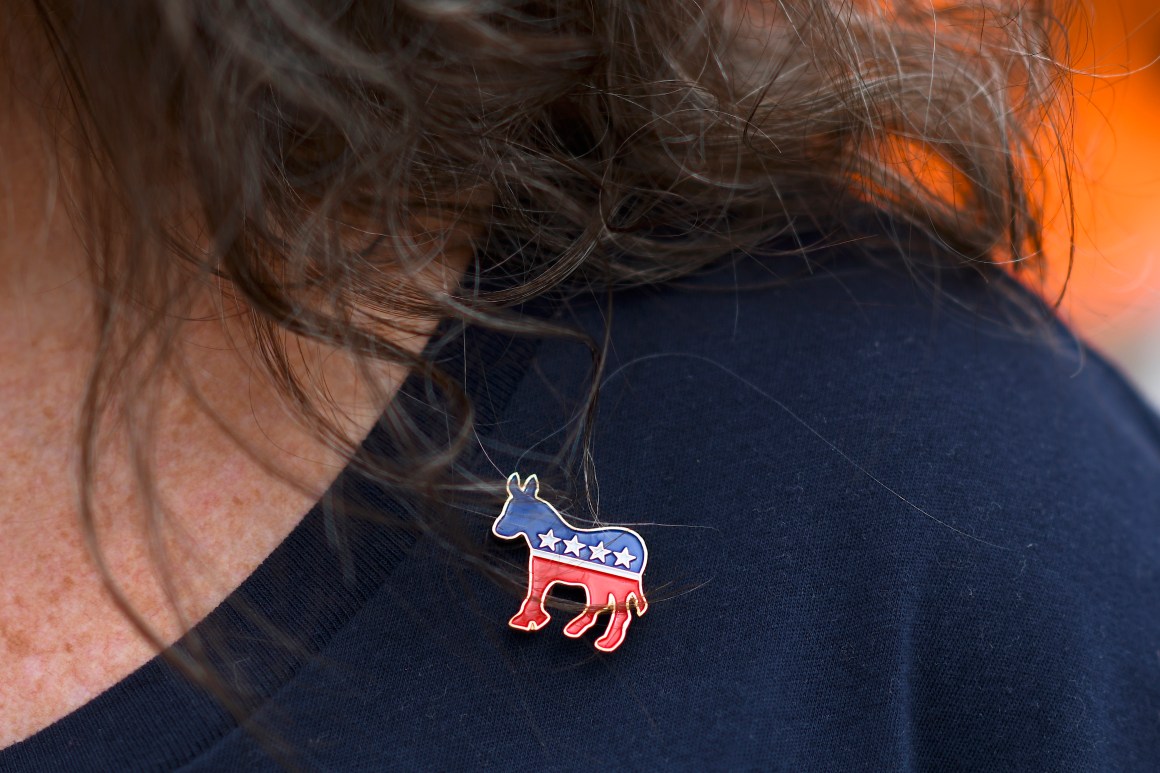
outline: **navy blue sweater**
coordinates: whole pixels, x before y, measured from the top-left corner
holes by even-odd
[[[611,318],[610,351],[593,439],[599,514],[606,523],[631,524],[648,542],[648,613],[633,622],[620,649],[607,655],[561,633],[566,612],[533,634],[506,627],[520,599],[457,563],[438,540],[409,530],[405,503],[348,471],[260,570],[202,625],[222,643],[217,665],[257,697],[249,730],[158,659],[60,722],[0,755],[1,770],[264,770],[286,765],[312,770],[578,770],[709,769],[812,770],[1155,770],[1160,768],[1160,423],[1118,374],[1001,277],[893,270],[852,255],[832,255],[811,273],[780,283],[804,264],[793,258],[743,261],[688,283],[619,293],[610,311],[605,300],[572,300],[560,317],[600,338]],[[479,446],[471,463],[480,475],[538,474],[545,497],[578,520],[592,515],[573,471],[551,467],[590,363],[583,346],[470,331],[450,349],[464,358],[452,368],[481,408]],[[498,545],[488,531],[496,511],[465,516],[466,529],[499,560],[522,567],[527,547]],[[352,503],[373,507],[384,524],[343,518]],[[271,625],[296,643],[275,645]]]

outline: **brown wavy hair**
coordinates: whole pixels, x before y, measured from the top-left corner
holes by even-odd
[[[810,231],[834,241],[864,235],[848,213],[871,206],[926,233],[938,247],[929,257],[953,265],[1036,267],[1042,253],[1042,211],[1053,193],[1044,188],[1045,158],[1066,148],[1066,54],[1060,6],[1041,0],[429,0],[17,0],[9,5],[46,44],[55,96],[42,115],[62,146],[75,148],[74,218],[84,227],[100,292],[101,354],[88,391],[82,477],[86,492],[92,483],[96,435],[118,370],[146,345],[163,364],[198,288],[219,280],[245,309],[268,376],[320,437],[352,454],[355,444],[335,423],[327,395],[298,380],[287,363],[286,341],[301,337],[350,352],[362,363],[396,362],[425,375],[454,399],[455,437],[374,473],[397,484],[434,489],[471,438],[472,407],[437,368],[393,344],[388,333],[413,320],[448,318],[536,335],[569,332],[519,316],[512,307],[550,291],[664,282],[781,236]],[[458,294],[423,293],[409,280],[466,229],[478,249]],[[92,533],[91,502],[82,515]]]

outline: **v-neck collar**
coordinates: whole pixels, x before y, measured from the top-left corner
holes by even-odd
[[[175,651],[194,652],[199,641],[206,643],[211,662],[229,683],[246,686],[247,715],[272,696],[324,647],[384,582],[412,546],[415,531],[407,525],[414,505],[403,492],[388,490],[350,466],[346,467],[290,534],[229,597],[174,646]],[[236,727],[238,722],[214,698],[193,684],[163,656],[157,656],[87,703],[32,736],[0,752],[0,770],[168,769],[189,762]],[[466,392],[475,406],[480,433],[497,420],[522,379],[540,341],[457,323],[444,323],[428,345],[427,354]],[[436,410],[423,414],[428,386],[424,379],[412,374],[396,394],[393,405],[403,400],[423,429],[438,432],[443,417]],[[362,443],[358,454],[391,455],[391,444],[383,422],[379,422]],[[375,519],[342,516],[354,507],[375,513]],[[530,315],[544,317],[550,310],[542,301]]]

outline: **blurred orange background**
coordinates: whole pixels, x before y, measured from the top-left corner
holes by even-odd
[[[1082,335],[1117,362],[1156,405],[1160,407],[1160,64],[1160,0],[1088,0],[1070,31],[1073,59],[1077,67],[1074,123],[1076,250],[1069,288],[1060,310]],[[1058,288],[1067,270],[1067,219],[1058,216],[1050,224],[1051,282]]]

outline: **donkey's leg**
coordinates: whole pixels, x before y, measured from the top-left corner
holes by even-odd
[[[530,631],[534,631],[544,627],[552,619],[544,606],[544,601],[548,588],[556,579],[544,564],[533,559],[530,563],[529,574],[529,586],[527,595],[522,604],[519,612],[509,620],[509,625],[513,628]]]
[[[628,626],[631,621],[631,616],[626,599],[618,599],[610,594],[609,602],[614,605],[611,619],[605,632],[595,643],[596,648],[602,651],[610,652],[616,649],[624,640]]]
[[[574,618],[565,626],[564,631],[565,635],[574,638],[580,637],[582,635],[596,623],[597,615],[609,608],[606,606],[596,606],[591,603],[593,594],[589,592],[589,603],[583,612]]]

